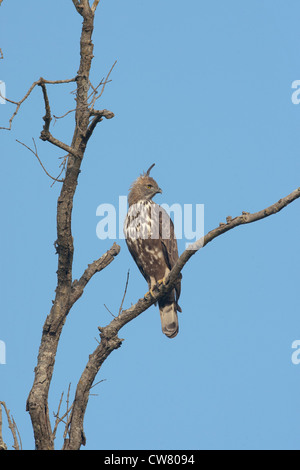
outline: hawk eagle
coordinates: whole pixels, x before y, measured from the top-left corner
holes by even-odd
[[[150,291],[158,282],[162,282],[174,265],[178,258],[178,253],[177,242],[175,236],[173,223],[166,211],[152,200],[155,195],[162,192],[157,183],[149,174],[154,165],[154,163],[147,172],[138,177],[136,181],[131,185],[128,199],[129,209],[124,224],[124,232],[128,248],[140,271],[146,280]],[[167,337],[172,338],[176,336],[178,332],[178,320],[177,311],[182,312],[178,304],[181,288],[181,276],[171,291],[158,301],[161,320],[162,330]]]

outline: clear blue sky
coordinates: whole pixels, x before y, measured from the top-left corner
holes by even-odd
[[[156,202],[205,205],[205,233],[230,216],[263,209],[299,186],[300,107],[291,103],[292,81],[300,79],[299,28],[300,4],[295,0],[286,3],[278,0],[180,1],[101,0],[95,21],[92,81],[97,84],[117,58],[117,65],[97,107],[114,111],[115,119],[100,124],[88,146],[75,199],[73,225],[75,249],[74,278],[111,246],[112,240],[100,241],[96,236],[96,209],[100,203],[117,204],[119,195],[126,195],[130,183],[155,161],[153,173],[164,193]],[[281,213],[256,223],[235,229],[212,242],[191,259],[183,274],[179,335],[172,341],[162,335],[158,309],[154,306],[120,332],[124,344],[104,364],[96,380],[107,379],[93,389],[85,418],[86,449],[300,449],[300,366],[291,364],[292,342],[300,338],[299,301],[299,270],[300,204],[298,200]],[[24,405],[32,383],[42,328],[54,297],[57,258],[52,245],[56,238],[55,218],[59,184],[52,186],[33,155],[16,142],[16,138],[30,145],[35,137],[40,157],[50,173],[57,174],[62,152],[39,139],[44,111],[41,90],[36,88],[15,119],[12,132],[1,131],[1,306],[0,339],[6,343],[6,365],[0,365],[0,400],[5,400],[17,423],[26,449],[34,448],[31,424]],[[79,39],[81,20],[71,1],[4,1],[0,9],[0,44],[5,58],[0,61],[0,80],[5,81],[8,99],[19,100],[36,78],[59,79],[75,77],[79,62]],[[131,275],[124,308],[136,302],[148,290],[122,239],[121,253],[105,271],[95,276],[67,319],[59,347],[50,396],[50,412],[56,411],[61,392],[74,389],[89,356],[96,346],[97,325],[105,326],[112,319],[102,304],[117,312],[122,298],[128,267]],[[61,115],[73,107],[73,84],[48,88],[53,114]],[[74,118],[71,114],[52,128],[54,136],[70,143]],[[6,125],[15,107],[0,104],[0,125]]]

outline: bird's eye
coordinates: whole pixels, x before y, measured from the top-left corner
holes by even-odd
[[[151,189],[153,186],[150,184],[148,184],[147,187],[149,189]]]

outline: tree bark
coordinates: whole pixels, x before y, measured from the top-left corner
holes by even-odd
[[[89,77],[93,53],[92,37],[94,22],[94,15],[87,0],[74,3],[77,10],[82,16],[83,20],[80,44],[80,65],[76,80],[77,86],[75,123],[75,128],[71,146],[73,152],[69,154],[65,178],[57,204],[57,236],[56,247],[58,255],[58,263],[56,296],[50,313],[47,317],[44,325],[33,385],[28,397],[27,406],[31,418],[37,450],[54,449],[54,442],[49,418],[48,401],[48,394],[53,372],[58,344],[63,327],[71,307],[70,297],[72,290],[72,269],[74,250],[71,223],[74,194],[76,190],[78,177],[86,146],[86,134],[89,124],[90,112],[88,106],[88,93],[90,86]],[[49,140],[49,135],[43,133],[42,140]]]

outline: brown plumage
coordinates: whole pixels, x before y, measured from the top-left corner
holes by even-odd
[[[157,183],[149,174],[154,164],[131,185],[128,199],[129,209],[124,224],[124,232],[127,245],[132,256],[142,274],[146,280],[150,290],[169,273],[178,258],[178,250],[173,223],[166,211],[152,200],[155,195],[162,192]],[[170,338],[176,337],[178,331],[178,320],[177,311],[182,312],[178,304],[181,287],[181,277],[171,292],[158,301],[160,313],[162,329],[163,333]]]

